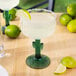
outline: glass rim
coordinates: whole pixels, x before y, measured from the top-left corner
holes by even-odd
[[[30,13],[33,12],[40,12],[51,13],[55,18],[56,20],[56,14],[52,11],[47,9],[37,8],[33,8],[35,9],[30,9],[26,10]]]

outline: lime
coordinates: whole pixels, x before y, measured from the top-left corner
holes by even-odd
[[[54,73],[55,74],[57,75],[62,74],[66,72],[66,66],[62,65],[64,64],[59,64],[59,65]]]
[[[69,56],[65,56],[67,57],[62,58],[61,63],[68,68],[75,68],[76,66],[76,60],[73,58]]]
[[[19,17],[21,16],[31,20],[31,16],[29,12],[27,10],[21,9],[22,10],[17,10],[16,16],[20,16]]]
[[[67,28],[70,32],[75,33],[76,33],[76,19],[75,19],[71,21],[70,21],[67,26]]]
[[[76,3],[71,3],[73,4],[69,4],[67,8],[67,13],[72,16],[76,16]]]
[[[66,26],[72,19],[71,16],[70,16],[67,14],[62,14],[60,17],[60,23]]]
[[[10,10],[9,9],[9,13],[11,16],[11,21],[15,19],[16,17],[16,9],[14,8]]]
[[[11,20],[10,18],[11,21],[15,20],[16,16],[13,14],[11,14]]]
[[[16,9],[14,8],[10,10],[9,9],[9,14],[16,14]]]
[[[5,33],[8,37],[13,38],[17,38],[19,35],[21,31],[19,27],[15,25],[10,25],[5,28]]]

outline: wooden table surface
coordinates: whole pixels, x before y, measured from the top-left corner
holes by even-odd
[[[59,22],[59,18],[60,14],[58,12],[57,15],[57,24],[55,33],[51,36],[47,38],[42,40],[43,43],[44,41],[44,46],[45,46],[42,52],[44,54],[50,57],[51,61],[51,64],[49,65],[50,66],[44,69],[33,69],[28,67],[25,62],[26,57],[32,54],[34,54],[34,49],[33,49],[31,44],[32,40],[28,38],[23,36],[23,34],[22,34],[16,39],[9,39],[9,38],[5,36],[4,43],[6,53],[10,53],[10,56],[5,57],[1,59],[0,60],[0,64],[6,68],[9,73],[9,76],[56,76],[53,73],[58,65],[59,65],[61,58],[67,56],[71,56],[75,58],[76,60],[76,34],[74,33],[70,33],[65,26],[62,26]],[[67,72],[62,75],[58,75],[61,76],[76,76],[76,68],[72,69],[68,69]],[[11,24],[19,24],[19,20],[17,18],[16,20],[11,22]]]

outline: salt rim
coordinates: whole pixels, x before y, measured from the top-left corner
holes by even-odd
[[[49,13],[53,14],[54,18],[55,16],[55,20],[57,16],[56,15],[53,11],[45,9],[40,9],[36,8],[34,9],[29,9],[26,11],[30,12],[35,11],[39,12],[40,11],[46,11],[44,12]]]

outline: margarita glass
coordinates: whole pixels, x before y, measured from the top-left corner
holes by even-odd
[[[4,10],[4,17],[5,17],[6,26],[8,26],[9,25],[9,21],[10,21],[10,14],[9,14],[9,10],[11,10],[13,7],[17,6],[19,4],[19,0],[0,0],[0,9]],[[5,54],[5,51],[4,51],[4,35],[3,34],[4,34],[5,27],[2,26],[1,22],[0,22],[0,39],[2,40],[0,41],[0,58],[4,57],[5,56],[9,55],[7,53]],[[1,20],[2,21],[2,20]]]
[[[0,58],[4,57],[5,53],[4,48],[4,37],[2,31],[2,27],[0,22]],[[1,20],[1,15],[0,18]]]
[[[10,10],[19,4],[19,0],[0,0],[0,9],[4,10],[5,19],[6,25],[7,27],[9,24],[10,19],[9,10]]]
[[[34,39],[36,40],[32,42],[32,44],[35,49],[35,55],[30,55],[32,56],[27,57],[26,62],[26,64],[32,68],[38,69],[42,69],[46,67],[50,64],[50,60],[49,57],[46,56],[41,54],[41,50],[43,49],[43,43],[41,43],[41,39],[44,38],[45,38],[52,35],[55,30],[56,24],[56,18],[55,14],[51,11],[44,9],[30,9],[32,10],[27,10],[29,11],[31,16],[31,20],[26,18],[22,16],[20,18],[20,22],[22,33],[26,36],[30,38]]]

